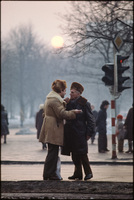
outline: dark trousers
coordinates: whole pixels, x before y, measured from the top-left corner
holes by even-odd
[[[90,166],[89,161],[87,154],[85,154],[81,155],[72,153],[72,159],[75,166],[74,174],[73,175],[77,177],[83,177],[82,170],[82,164],[83,166],[85,175],[92,174],[92,171]]]
[[[98,140],[98,150],[99,152],[103,150],[104,152],[107,148],[107,137],[106,133],[99,133]]]
[[[124,141],[125,140],[122,139],[118,140],[118,150],[119,152],[123,152],[123,149]]]
[[[58,160],[59,146],[57,145],[52,144],[48,143],[48,151],[45,162],[44,167],[43,176],[44,178],[48,178],[56,175],[57,161]]]

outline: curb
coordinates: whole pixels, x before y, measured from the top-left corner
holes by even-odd
[[[95,165],[133,165],[133,161],[130,162],[126,161],[123,162],[118,160],[117,158],[116,160],[108,161],[90,161],[90,164]],[[42,161],[1,161],[1,164],[6,165],[27,165],[40,164],[44,164],[44,162]],[[61,164],[65,164],[72,165],[73,163],[74,162],[66,161],[61,161]]]

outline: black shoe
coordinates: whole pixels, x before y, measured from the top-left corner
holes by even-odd
[[[106,149],[105,151],[111,151],[107,149]]]
[[[92,178],[94,176],[91,174],[89,174],[85,176],[84,180],[88,180]]]
[[[62,180],[57,176],[53,176],[48,179],[50,180]]]
[[[106,151],[103,150],[99,151],[99,153],[106,153],[104,152]]]
[[[76,180],[74,179],[82,180],[82,177],[77,177],[73,175],[73,176],[68,177],[69,180]]]
[[[43,177],[43,180],[49,180],[49,177]]]
[[[59,176],[52,176],[50,177],[44,177],[43,180],[62,180],[64,179],[57,177]]]
[[[133,150],[129,150],[124,153],[133,153]]]

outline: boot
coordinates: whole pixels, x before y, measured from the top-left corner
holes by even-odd
[[[132,141],[130,141],[128,143],[129,147],[128,151],[125,152],[127,153],[132,153],[133,152],[132,147]]]

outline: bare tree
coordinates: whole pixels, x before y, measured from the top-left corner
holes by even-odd
[[[66,49],[73,56],[81,56],[85,54],[90,52],[94,53],[95,52],[99,52],[103,56],[105,61],[109,63],[112,50],[112,42],[117,34],[119,33],[122,38],[124,42],[124,46],[123,50],[128,54],[132,54],[133,38],[133,1],[71,1],[71,8],[69,13],[61,17],[64,19],[64,24],[62,27],[63,33],[68,35],[69,40],[67,45],[65,46],[64,50]]]
[[[21,127],[23,123],[25,116],[25,109],[29,104],[31,116],[33,116],[34,108],[34,104],[36,100],[40,97],[39,92],[40,85],[40,81],[43,74],[45,77],[45,71],[44,62],[47,55],[45,51],[44,44],[38,40],[36,36],[33,32],[33,29],[31,25],[21,25],[10,31],[9,37],[3,40],[2,45],[2,84],[3,82],[2,89],[2,94],[7,98],[6,90],[9,96],[8,100],[12,105],[11,100],[17,98],[17,102],[19,102]]]

